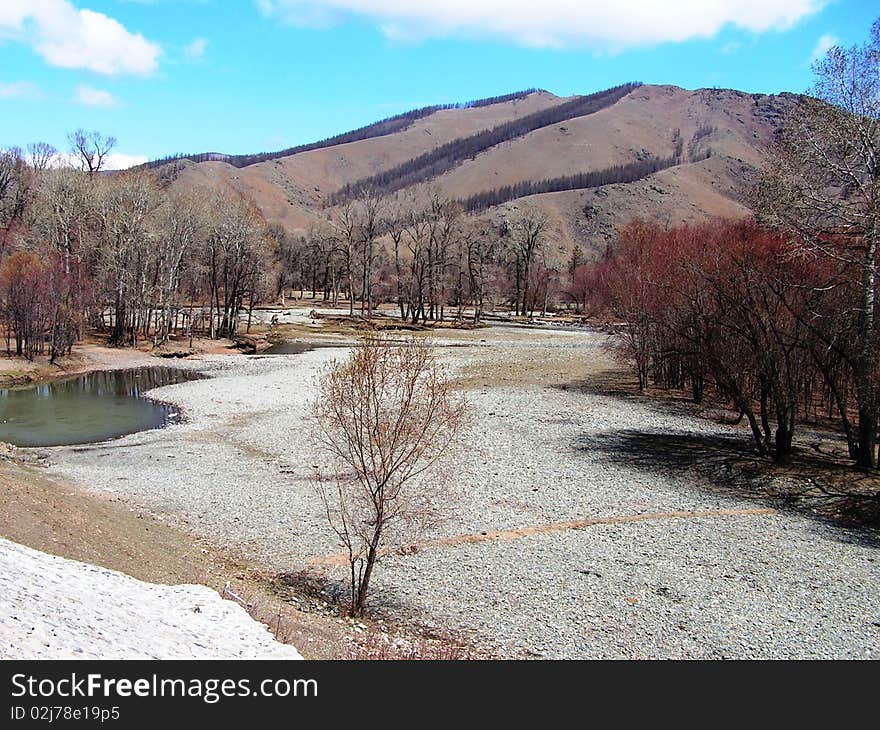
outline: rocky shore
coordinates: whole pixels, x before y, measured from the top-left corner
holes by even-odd
[[[388,556],[377,572],[374,606],[380,613],[467,632],[503,655],[560,658],[880,657],[880,564],[875,535],[847,530],[782,510],[753,511],[755,502],[707,488],[706,477],[663,456],[664,448],[704,438],[749,439],[743,430],[699,418],[686,408],[582,388],[565,374],[580,367],[610,368],[604,336],[597,333],[528,331],[494,328],[455,335],[441,353],[459,377],[476,414],[467,449],[462,453],[454,491],[460,495],[455,516],[435,537],[453,538],[409,554]],[[173,363],[204,370],[211,378],[163,388],[153,394],[183,408],[187,422],[101,444],[47,450],[53,474],[142,505],[217,543],[240,550],[280,571],[300,573],[339,549],[328,529],[312,481],[314,453],[306,420],[316,373],[327,361],[346,352],[330,348],[289,356],[211,356]],[[551,530],[541,527],[567,521],[643,515],[644,519]],[[467,536],[526,527],[537,528],[515,538],[469,541]],[[343,576],[341,570],[324,565],[319,568],[329,581]]]

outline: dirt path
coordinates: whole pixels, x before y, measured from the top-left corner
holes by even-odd
[[[415,554],[431,548],[470,545],[489,542],[514,540],[539,535],[545,535],[572,530],[580,530],[599,525],[617,525],[638,522],[677,519],[699,519],[725,517],[771,515],[778,514],[775,509],[766,508],[748,509],[709,510],[700,512],[690,511],[653,513],[593,518],[550,523],[506,530],[500,530],[466,534],[423,541],[411,545],[399,546],[381,551],[382,556]],[[311,559],[308,564],[311,567],[336,566],[348,566],[347,556],[344,552],[332,555]]]

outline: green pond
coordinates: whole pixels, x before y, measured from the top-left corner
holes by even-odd
[[[0,389],[0,441],[25,447],[71,445],[99,442],[144,430],[159,428],[176,421],[180,415],[177,407],[147,398],[143,394],[151,389],[201,378],[194,372],[177,368],[147,367],[135,369],[95,372],[29,387]]]

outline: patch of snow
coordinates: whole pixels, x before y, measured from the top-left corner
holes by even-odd
[[[0,658],[19,659],[302,659],[294,647],[277,642],[266,627],[252,619],[238,603],[222,599],[218,593],[203,585],[163,585],[147,583],[115,571],[43,553],[0,538]]]

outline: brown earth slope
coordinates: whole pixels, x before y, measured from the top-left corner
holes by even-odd
[[[617,226],[636,216],[672,224],[714,216],[737,217],[747,214],[745,190],[792,97],[760,95],[721,89],[686,90],[672,86],[641,86],[601,111],[550,125],[491,147],[428,182],[457,199],[522,181],[534,181],[597,170],[642,159],[670,157],[679,138],[683,149],[683,163],[632,183],[533,196],[525,199],[546,209],[555,223],[561,249],[578,244],[590,251],[602,250]],[[568,101],[543,91],[515,100],[473,108],[447,109],[432,113],[397,133],[270,160],[239,169],[223,162],[183,163],[175,184],[194,186],[228,184],[252,196],[270,221],[300,234],[333,212],[325,206],[326,197],[346,184],[394,167],[449,142]],[[522,197],[481,214],[496,217],[523,203]]]

